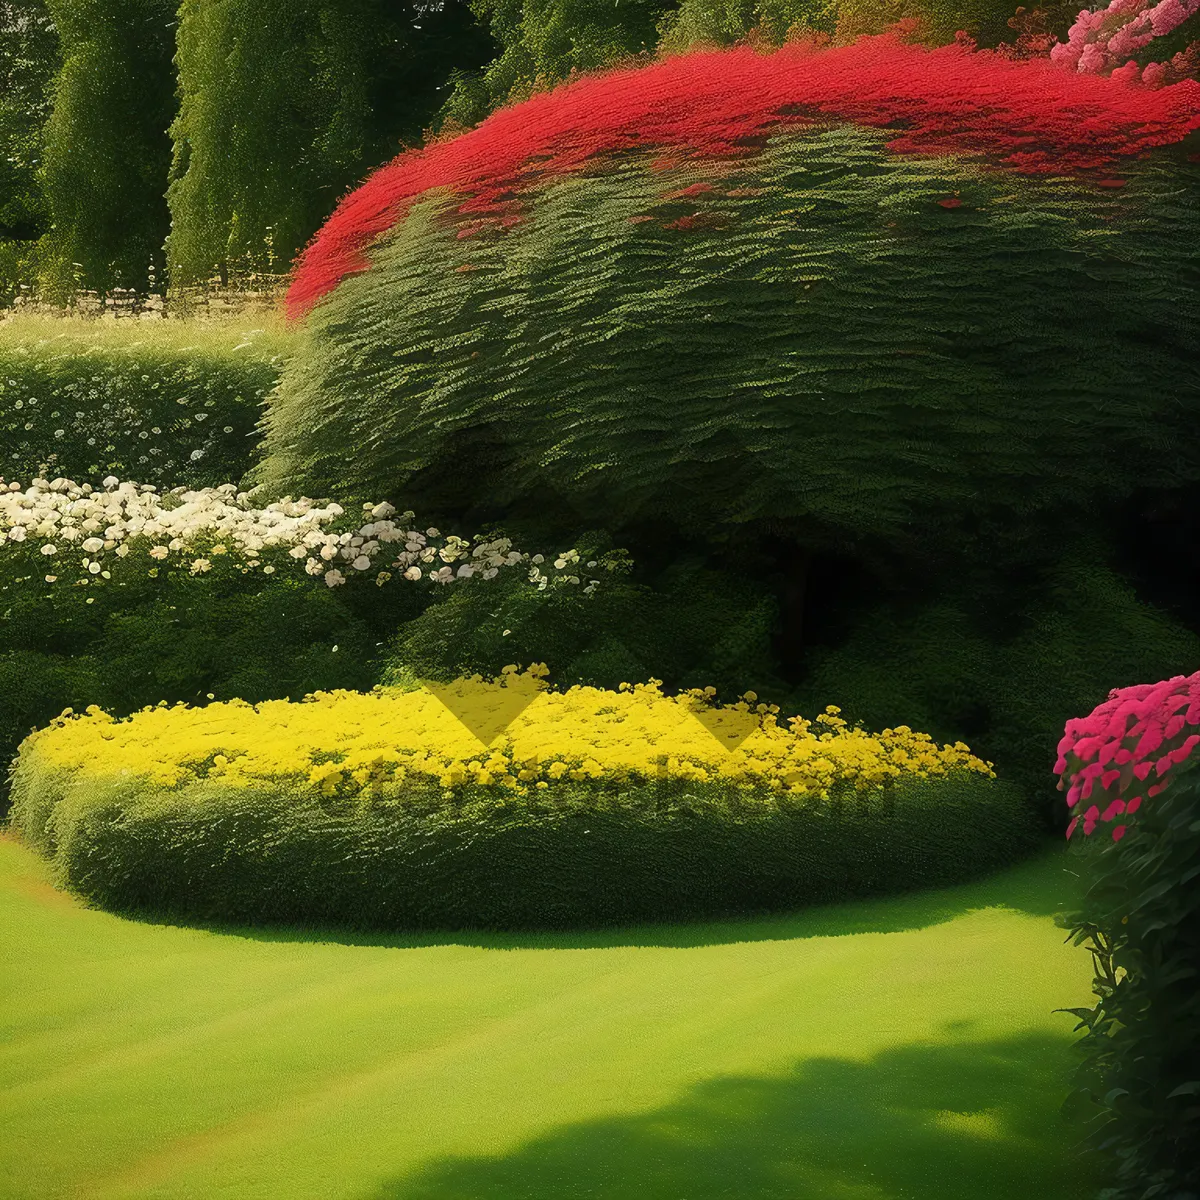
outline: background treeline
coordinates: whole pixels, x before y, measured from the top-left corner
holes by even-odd
[[[150,291],[227,275],[232,268],[282,273],[346,192],[403,148],[474,126],[497,108],[583,71],[705,44],[726,46],[746,37],[765,47],[781,44],[791,32],[814,30],[847,39],[913,14],[925,19],[928,38],[943,42],[965,27],[985,45],[1011,39],[1012,0],[727,0],[444,0],[437,5],[375,0],[0,0],[0,306],[10,302],[22,284],[61,304],[80,289]],[[1064,31],[1077,5],[1055,8]]]

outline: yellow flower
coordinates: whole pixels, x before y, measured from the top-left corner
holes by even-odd
[[[425,780],[452,792],[464,786],[501,787],[523,794],[530,782],[542,791],[561,781],[652,781],[664,777],[698,781],[722,779],[743,787],[824,797],[835,783],[863,790],[904,774],[928,778],[959,769],[994,777],[994,772],[962,743],[938,747],[928,736],[903,727],[878,734],[848,728],[832,705],[815,724],[795,716],[780,726],[770,711],[750,710],[747,701],[712,709],[710,690],[692,689],[677,696],[664,695],[657,679],[613,691],[577,686],[560,693],[545,688],[543,664],[535,664],[518,676],[515,666],[493,683],[476,677],[455,683],[456,702],[483,715],[500,712],[509,688],[531,688],[528,705],[485,747],[439,699],[425,689],[318,693],[298,703],[274,699],[253,706],[238,700],[198,708],[154,706],[119,722],[92,705],[82,717],[68,713],[27,740],[21,769],[36,761],[82,775],[129,774],[157,787],[186,786],[202,763],[229,784],[253,781],[304,783],[324,796]]]

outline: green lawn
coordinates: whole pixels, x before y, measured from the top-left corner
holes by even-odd
[[[141,924],[84,908],[47,885],[40,861],[12,840],[0,840],[0,1193],[9,1200],[139,1197],[246,1200],[559,1200],[581,1196],[632,1200],[1062,1200],[1089,1195],[1057,1108],[1068,1088],[1074,1019],[1052,1008],[1090,1002],[1091,962],[1086,950],[1066,945],[1051,916],[1073,886],[1061,847],[982,884],[752,921],[635,929],[595,935],[358,938],[279,931],[244,934]]]

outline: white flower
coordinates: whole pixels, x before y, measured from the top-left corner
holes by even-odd
[[[190,568],[190,572],[192,575],[206,572],[211,569],[211,562],[205,558],[200,558],[193,561]]]
[[[159,560],[166,558],[169,553],[168,547],[161,545],[156,545],[150,549],[149,553],[150,557]]]
[[[120,482],[116,476],[111,475],[102,480],[102,485],[107,489],[116,487]]]
[[[305,565],[306,573],[313,576],[322,574],[325,568],[321,561],[309,557]]]
[[[289,552],[290,556],[296,559],[307,558],[307,550],[306,546],[302,544],[292,548]]]
[[[531,561],[536,564],[542,564],[545,560],[543,555],[539,554],[534,555]]]
[[[126,557],[130,552],[130,547],[126,544],[122,544],[116,547],[116,554],[120,557]]]
[[[268,564],[263,567],[263,573],[268,575],[275,573],[275,566]]]
[[[9,539],[14,542],[24,542],[26,535],[26,529],[22,526],[16,526],[9,530]]]
[[[404,578],[413,581],[419,580],[422,576],[422,570],[418,567],[414,566],[407,569],[404,573]]]
[[[431,527],[426,530],[427,537],[431,537],[436,538],[441,536],[440,531],[433,527]]]
[[[49,556],[57,553],[57,546],[50,544],[46,544],[41,547],[41,554]]]
[[[82,549],[89,553],[94,553],[100,550],[104,547],[104,542],[101,538],[92,537],[85,540],[82,544]]]
[[[321,547],[320,554],[321,558],[327,561],[331,560],[337,556],[338,552],[337,546],[333,544],[327,543]]]
[[[331,569],[325,572],[324,577],[326,585],[331,588],[338,586],[345,583],[345,578],[339,570],[335,569]]]
[[[52,583],[57,580],[57,576],[51,575],[44,576],[47,583]]]
[[[360,571],[367,570],[371,565],[371,559],[365,555],[359,555],[352,563],[353,568]]]
[[[97,562],[92,561],[88,564],[87,568],[90,574],[99,574],[101,570],[101,565]]]

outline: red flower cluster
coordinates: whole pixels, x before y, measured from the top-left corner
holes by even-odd
[[[1187,728],[1200,726],[1200,671],[1190,676],[1178,676],[1154,685],[1140,685],[1116,690],[1086,718],[1068,721],[1059,747],[1055,771],[1069,783],[1066,800],[1072,809],[1082,800],[1108,801],[1102,813],[1098,802],[1071,820],[1067,830],[1068,839],[1082,819],[1084,835],[1090,835],[1099,821],[1107,822],[1122,814],[1133,815],[1141,805],[1143,788],[1152,771],[1158,781],[1144,788],[1145,797],[1153,797],[1167,786],[1166,776],[1172,765],[1180,764],[1200,741],[1200,733],[1186,733]],[[1127,832],[1125,824],[1115,826],[1112,839],[1119,840]]]
[[[1200,82],[1188,81],[1154,91],[1099,76],[1062,71],[1044,59],[1020,61],[960,43],[929,49],[892,32],[835,48],[799,41],[766,56],[749,47],[686,54],[638,68],[624,68],[582,78],[495,113],[473,131],[400,155],[345,198],[300,257],[287,300],[288,316],[298,319],[347,275],[367,268],[365,253],[374,240],[404,218],[414,200],[432,188],[451,187],[466,200],[463,211],[484,214],[497,225],[521,220],[513,189],[543,173],[570,173],[606,154],[654,149],[661,162],[734,159],[753,153],[775,129],[832,119],[897,130],[888,148],[899,153],[984,155],[1022,173],[1053,173],[1103,167],[1156,146],[1175,143],[1200,126]]]

